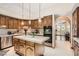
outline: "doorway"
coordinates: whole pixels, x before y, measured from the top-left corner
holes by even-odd
[[[62,17],[58,17],[55,22],[56,24],[55,25],[56,27],[55,32],[55,36],[56,40],[55,38],[56,42],[56,47],[60,47],[63,48],[67,46],[66,44],[71,45],[71,27],[69,26],[71,26],[69,18],[64,16],[60,16]],[[68,46],[68,48],[71,48],[71,46]]]

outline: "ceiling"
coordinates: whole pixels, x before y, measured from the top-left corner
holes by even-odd
[[[39,4],[37,3],[29,3],[31,4],[27,3],[23,3],[25,4],[19,3],[0,3],[0,14],[2,14],[14,17],[19,18],[23,19],[21,18],[26,19],[30,19],[28,18],[33,19],[39,18]],[[40,5],[40,17],[46,16],[54,13],[54,14],[61,15],[65,15],[66,14],[74,8],[72,7],[76,4],[74,3],[43,3],[41,4]],[[30,6],[30,18],[29,15],[29,4]],[[24,6],[22,10],[22,4]],[[23,11],[23,12],[22,13],[22,11]],[[22,17],[22,15],[23,15],[23,16]]]

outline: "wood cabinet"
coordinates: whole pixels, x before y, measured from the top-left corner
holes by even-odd
[[[74,12],[73,11],[72,18],[72,24],[73,28],[72,26],[73,33],[73,36],[78,37],[79,37],[79,8],[78,6]]]
[[[14,27],[13,25],[14,29],[16,29],[18,28],[18,20],[16,19],[14,19]]]
[[[13,45],[15,46],[14,49],[15,51],[19,52],[19,39],[13,39]]]
[[[29,56],[34,56],[34,48],[35,47],[28,45],[26,47],[26,55]]]
[[[8,21],[8,23],[9,29],[13,29],[14,27],[14,19],[13,18],[9,18]]]
[[[36,29],[38,28],[38,20],[32,20],[31,23],[31,28]]]
[[[31,22],[31,27],[35,29],[43,29],[44,26],[52,26],[52,15],[48,15],[50,16],[46,16],[42,18],[41,17],[41,22],[37,21],[39,20],[37,19],[31,21],[32,23]]]
[[[25,56],[25,55],[29,56],[33,56],[34,54],[34,45],[31,45],[34,43],[31,43],[27,41],[27,42],[23,40],[18,39],[14,39],[13,41],[14,49],[18,54]],[[28,44],[29,43],[31,44]]]
[[[9,28],[9,17],[6,16],[5,20],[6,19],[6,21],[5,21],[6,23],[6,27]]]
[[[25,26],[29,26],[29,21],[28,20],[24,20],[24,24]]]
[[[14,50],[19,54],[21,55],[25,55],[25,41],[17,39],[13,39]]]
[[[6,25],[7,27],[7,28],[11,29],[15,29],[22,28],[24,26],[28,26],[34,29],[41,29],[45,26],[52,26],[52,15],[46,16],[42,18],[41,17],[41,22],[38,22],[38,19],[31,20],[31,25],[29,25],[29,20],[27,20],[19,19],[7,16],[3,15],[0,15],[0,27],[2,25]],[[22,26],[22,21],[24,24]],[[75,15],[76,15],[76,14],[75,13]],[[76,18],[76,17],[75,16],[75,18]],[[74,25],[74,27],[75,27],[75,26]]]
[[[74,40],[74,47],[73,45],[74,51],[74,56],[79,56],[79,43]]]
[[[26,55],[29,56],[34,56],[34,43],[32,42],[26,41]]]
[[[6,24],[5,20],[6,21],[5,17],[0,15],[0,25],[6,25],[5,22]]]
[[[38,29],[43,29],[43,20],[42,18],[40,23],[38,20]]]
[[[21,20],[18,19],[17,21],[18,23],[18,28],[21,28]]]
[[[26,44],[24,40],[19,40],[19,51],[18,51],[21,55],[25,55],[26,53],[25,54]]]
[[[52,15],[48,16],[45,16],[43,19],[43,26],[52,26]]]
[[[32,42],[19,39],[15,39],[14,37],[13,42],[15,52],[19,54],[19,55],[26,56],[32,56],[37,55],[35,56],[42,55],[43,55],[44,51],[44,46],[41,44],[34,43]]]

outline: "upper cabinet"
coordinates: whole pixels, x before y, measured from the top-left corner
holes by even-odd
[[[6,21],[5,21],[6,23],[6,27],[9,28],[9,17],[6,16],[5,20],[6,19]]]
[[[36,29],[38,28],[38,20],[32,20],[31,23],[31,28]]]
[[[16,29],[24,27],[22,26],[27,26],[32,28],[33,29],[43,29],[44,26],[52,26],[52,15],[46,16],[42,18],[41,17],[41,21],[40,23],[38,19],[31,20],[31,24],[29,24],[29,20],[18,19],[7,16],[3,15],[0,15],[0,27],[2,25],[6,25],[7,28],[12,29]]]
[[[8,21],[9,29],[14,29],[14,19],[13,18],[9,18]]]
[[[4,16],[0,16],[0,25],[6,25],[5,23],[5,19],[6,20]]]
[[[8,20],[7,22],[8,17],[1,15],[0,16],[0,26],[1,26],[5,25],[6,27],[7,29],[8,27]]]
[[[73,36],[79,37],[79,8],[78,6],[74,12],[73,11],[72,18],[72,25],[73,27],[72,26],[73,30],[72,28],[73,32]]]
[[[44,26],[52,26],[52,15],[48,15],[50,16],[46,16],[42,18],[41,17],[41,22],[38,21],[38,19],[32,20],[31,24],[31,28],[38,29],[43,29]]]
[[[52,15],[48,16],[45,16],[43,19],[43,26],[52,26]]]
[[[24,20],[24,24],[25,26],[29,26],[29,21],[28,20]]]
[[[19,27],[18,24],[18,19],[14,19],[14,24],[13,22],[14,26],[13,24],[14,29],[17,29]]]
[[[38,20],[38,29],[42,29],[43,27],[43,20],[42,18],[40,23]]]

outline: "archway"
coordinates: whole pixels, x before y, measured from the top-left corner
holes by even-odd
[[[57,17],[55,23],[55,27],[56,27],[55,31],[56,29],[55,34],[56,40],[55,38],[56,42],[56,46],[57,46],[57,42],[59,39],[60,43],[62,42],[67,42],[71,43],[71,23],[70,19],[66,16],[59,16],[61,17]],[[66,36],[66,34],[69,34],[68,36],[70,37],[68,39]],[[63,43],[63,44],[64,44],[65,43]],[[58,45],[59,45],[59,44],[58,43]]]

